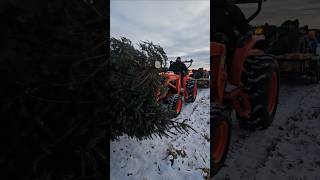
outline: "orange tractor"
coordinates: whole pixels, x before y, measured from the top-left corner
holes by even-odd
[[[165,72],[161,72],[160,74],[163,78],[163,86],[164,92],[158,91],[157,96],[157,100],[166,104],[168,104],[169,111],[171,111],[174,113],[175,117],[179,115],[182,109],[183,100],[188,103],[194,102],[196,99],[198,90],[197,81],[196,79],[192,78],[192,71],[189,71],[184,74],[176,73],[172,71],[169,71]],[[188,67],[186,68],[189,68],[192,64],[193,60],[192,59],[189,61],[184,61],[184,63],[190,63]]]
[[[253,130],[262,130],[270,126],[274,118],[277,107],[279,92],[279,70],[277,62],[272,55],[265,54],[264,50],[257,45],[263,44],[264,36],[258,35],[254,33],[250,33],[246,38],[238,37],[243,41],[237,44],[234,49],[227,49],[228,45],[223,42],[211,42],[210,48],[211,52],[211,80],[211,109],[210,114],[212,119],[211,122],[212,141],[211,146],[211,176],[215,175],[222,166],[225,161],[230,142],[231,128],[231,114],[234,112],[241,126]],[[237,4],[242,3],[258,3],[258,9],[252,16],[247,19],[248,23],[257,16],[261,9],[262,4],[262,0],[237,0],[232,2]]]

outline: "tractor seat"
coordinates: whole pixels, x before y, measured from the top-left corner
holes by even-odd
[[[226,34],[219,32],[215,33],[213,35],[213,42],[215,42],[223,44],[227,44],[229,43],[229,39]]]

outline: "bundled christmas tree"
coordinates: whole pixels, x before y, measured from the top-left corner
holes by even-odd
[[[159,74],[160,70],[154,67],[156,61],[159,61],[164,68],[167,61],[167,57],[162,47],[151,42],[140,42],[137,48],[134,47],[130,40],[123,38],[119,39],[111,38],[110,50],[111,60],[111,87],[112,89],[110,94],[111,100],[109,104],[111,109],[113,109],[109,117],[111,129],[112,139],[124,134],[141,139],[144,138],[149,138],[153,135],[167,135],[171,128],[175,128],[178,130],[186,130],[187,124],[182,123],[172,119],[172,115],[168,110],[167,106],[165,106],[156,101],[156,91],[162,88],[162,78]]]

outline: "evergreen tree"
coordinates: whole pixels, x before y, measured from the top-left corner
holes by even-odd
[[[154,67],[155,61],[160,61],[163,67],[168,59],[162,47],[151,42],[139,42],[137,49],[132,45],[131,41],[126,38],[121,38],[121,40],[111,38],[110,50],[111,60],[111,94],[110,109],[112,109],[110,116],[110,120],[112,139],[114,139],[123,134],[126,134],[132,137],[136,137],[139,139],[150,138],[155,134],[160,136],[169,134],[171,128],[175,128],[179,130],[186,130],[188,124],[177,122],[176,120],[172,120],[172,116],[165,105],[163,105],[156,101],[156,91],[162,88],[163,79],[159,74],[160,71]]]
[[[108,103],[108,88],[109,74],[106,48],[108,40],[107,34],[107,6],[104,0],[87,1],[81,0],[35,0],[31,1],[17,0],[1,0],[0,18],[3,25],[0,30],[0,80],[1,84],[0,93],[0,117],[1,121],[0,138],[2,145],[0,153],[0,167],[3,173],[1,178],[25,180],[36,179],[42,180],[85,179],[106,179],[109,160],[108,156],[107,139],[109,127],[101,114]]]
[[[102,0],[35,0],[31,1],[19,0],[5,0],[0,3],[0,18],[3,25],[0,30],[0,117],[1,121],[0,132],[0,139],[2,146],[0,153],[0,167],[3,172],[2,177],[6,179],[33,180],[59,180],[106,179],[109,161],[108,136],[115,138],[120,135],[125,134],[138,138],[149,137],[154,133],[163,134],[171,127],[175,127],[181,124],[171,120],[165,110],[154,101],[154,90],[159,84],[158,70],[154,69],[152,65],[155,59],[167,59],[160,46],[149,43],[140,43],[141,50],[137,50],[126,40],[120,41],[109,39],[107,27],[108,18],[106,1]],[[109,46],[112,59],[107,59]]]

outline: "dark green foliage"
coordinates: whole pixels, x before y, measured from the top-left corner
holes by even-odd
[[[182,130],[188,126],[183,123],[179,123],[175,121],[171,120],[172,116],[168,111],[167,107],[156,101],[156,93],[159,88],[161,89],[161,76],[159,76],[159,70],[154,67],[155,61],[159,61],[163,64],[165,64],[167,60],[167,56],[161,47],[150,42],[142,42],[138,44],[138,48],[135,48],[129,39],[123,38],[119,40],[111,37],[110,51],[111,57],[111,84],[112,89],[111,94],[110,109],[114,109],[110,112],[111,138],[114,139],[123,134],[126,134],[132,137],[136,137],[140,139],[145,138],[151,138],[153,134],[162,135],[167,135],[168,130],[173,127]]]
[[[108,62],[106,56],[107,38],[107,4],[102,1],[95,0],[93,4],[80,0],[58,0],[54,1],[48,0],[35,0],[31,1],[17,0],[1,1],[0,18],[3,24],[0,30],[0,117],[1,121],[0,138],[2,146],[0,156],[0,167],[2,171],[2,179],[17,179],[22,180],[37,179],[41,180],[88,179],[106,179],[107,175],[108,153],[107,139],[109,128],[105,115],[109,94],[109,72],[107,66]]]
[[[163,114],[163,109],[155,104],[154,93],[155,88],[159,83],[156,69],[150,68],[155,59],[166,59],[162,49],[149,43],[140,46],[144,51],[136,51],[128,42],[126,47],[122,47],[118,50],[125,50],[125,54],[113,50],[112,61],[106,57],[109,46],[109,40],[107,28],[108,17],[106,0],[54,0],[34,0],[30,1],[20,0],[7,0],[0,3],[0,19],[3,24],[0,30],[0,118],[1,122],[0,131],[0,140],[1,144],[0,159],[1,179],[38,180],[64,180],[107,179],[109,148],[109,136],[115,137],[124,133],[141,138],[156,133],[164,133],[168,127],[185,128],[186,124],[169,121],[168,114]],[[113,40],[111,45],[115,47],[117,41]],[[110,123],[112,134],[110,134]]]

